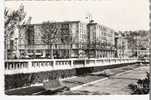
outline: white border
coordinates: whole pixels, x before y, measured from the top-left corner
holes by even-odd
[[[113,99],[118,100],[149,100],[149,95],[129,96],[130,95],[126,96],[128,95],[122,96],[123,95],[119,96],[116,95],[112,96],[114,95],[102,96],[50,96],[52,97],[48,96],[36,96],[38,97],[32,96],[33,97],[29,96],[19,97],[14,96],[8,97],[9,96],[5,97],[7,96],[4,97],[4,66],[3,68],[4,64],[4,57],[3,59],[4,55],[3,57],[4,53],[4,33],[3,35],[4,31],[4,16],[3,18],[4,14],[3,16],[4,12],[3,14],[4,10],[4,0],[1,0],[0,3],[0,49],[1,47],[0,56],[1,65],[0,68],[0,90],[1,100],[5,99],[9,100],[9,99],[13,100],[12,99],[38,99],[38,100],[45,99],[47,100],[50,99],[48,100],[53,99],[62,99],[60,100],[67,99],[74,100],[83,99],[83,97],[88,100],[93,100],[95,99],[102,100],[100,99],[105,100],[103,99],[108,100],[115,100]],[[151,9],[151,4],[150,6],[150,11]],[[150,17],[151,19],[151,15],[150,13]],[[150,25],[151,27],[151,23],[150,21]],[[151,29],[150,27],[150,31],[151,33]],[[150,37],[151,39],[151,34]]]

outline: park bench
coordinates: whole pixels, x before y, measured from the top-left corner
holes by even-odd
[[[61,91],[65,90],[69,90],[69,88],[65,86],[63,86],[59,80],[47,80],[49,81],[44,81],[43,84],[43,86],[46,91],[53,92]]]

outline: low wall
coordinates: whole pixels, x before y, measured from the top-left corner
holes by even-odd
[[[82,75],[94,72],[102,71],[106,69],[110,69],[115,68],[124,67],[124,66],[136,64],[137,63],[127,63],[123,64],[118,64],[105,66],[98,67],[100,66],[95,67],[83,68],[76,68],[76,75]]]
[[[48,80],[49,78],[49,80],[61,78],[71,77],[76,75],[76,71],[75,69],[71,69],[69,70],[60,70],[48,71],[44,72],[32,73],[27,73],[17,74],[9,75],[5,75],[5,90],[10,89],[21,87],[30,86],[32,84],[38,83],[42,83],[44,80]]]
[[[5,75],[9,75],[20,74],[25,73],[23,74],[31,73],[44,72],[58,70],[66,70],[78,68],[83,68],[87,67],[88,68],[94,66],[94,67],[101,66],[105,66],[117,64],[122,64],[138,62],[136,58],[105,58],[101,58],[99,59],[39,59],[23,60],[9,60],[5,61]]]
[[[28,73],[23,73],[8,75],[10,74],[6,75],[5,76],[5,88],[6,90],[20,87],[31,86],[29,85],[37,83],[41,83],[45,80],[47,80],[50,79],[48,80],[63,78],[71,77],[73,76],[85,74],[98,71],[103,71],[101,70],[115,68],[125,66],[131,64],[135,64],[133,63],[125,63],[123,64],[108,65],[93,67],[82,67],[70,69],[60,70],[44,71],[44,72]]]

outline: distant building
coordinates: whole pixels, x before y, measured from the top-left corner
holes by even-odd
[[[119,32],[115,34],[115,39],[116,43],[115,48],[116,46],[116,57],[120,58],[129,57],[130,55],[129,51],[130,51],[128,48],[128,41],[125,35],[120,32]]]
[[[121,32],[126,35],[123,37],[125,37],[127,41],[127,49],[128,47],[127,52],[128,57],[134,57],[145,56],[149,56],[149,50],[148,52],[150,42],[149,35],[149,31],[141,30],[137,31],[129,31]]]

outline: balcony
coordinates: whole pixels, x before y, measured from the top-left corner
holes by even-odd
[[[49,46],[48,45],[44,45],[38,44],[40,45],[19,45],[19,49],[48,49]]]

